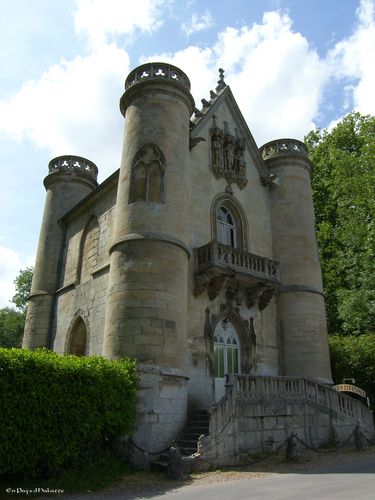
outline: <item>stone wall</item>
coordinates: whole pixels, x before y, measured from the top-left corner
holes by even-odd
[[[242,455],[257,452],[272,451],[282,444],[293,432],[311,447],[318,447],[328,442],[334,428],[341,443],[354,443],[353,431],[357,424],[369,438],[374,432],[373,414],[362,403],[350,397],[310,380],[285,377],[253,377],[252,376],[230,376],[225,398],[211,409],[209,436],[200,438],[198,445],[198,453],[194,460],[196,468],[208,468],[214,466],[238,463]]]
[[[107,296],[109,265],[109,249],[112,239],[113,217],[116,195],[117,183],[113,182],[105,185],[87,200],[84,206],[78,208],[63,220],[66,227],[65,242],[59,288],[56,294],[56,311],[53,324],[54,346],[55,351],[61,353],[69,352],[69,333],[78,316],[81,316],[85,323],[88,336],[86,355],[102,355]],[[86,230],[92,220],[96,220],[98,237],[94,242],[96,248],[90,248],[90,256],[84,249]],[[90,263],[84,261],[84,257],[91,259]],[[82,273],[82,269],[86,267],[86,272]],[[95,251],[95,259],[91,258]]]

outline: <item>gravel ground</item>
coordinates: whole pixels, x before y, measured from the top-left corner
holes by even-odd
[[[311,451],[302,452],[298,463],[286,463],[283,454],[275,455],[257,464],[223,469],[207,472],[193,473],[179,481],[167,479],[163,473],[141,471],[126,476],[115,485],[101,492],[86,492],[89,494],[72,495],[60,497],[80,499],[87,498],[101,500],[121,495],[124,500],[129,499],[148,498],[175,490],[184,485],[198,485],[247,479],[257,479],[273,475],[312,471],[321,467],[357,461],[365,457],[375,457],[375,447],[364,451],[357,451],[353,449],[346,449],[339,452],[329,453],[318,453]]]

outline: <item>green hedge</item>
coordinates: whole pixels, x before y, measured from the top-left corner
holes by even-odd
[[[86,464],[91,458],[109,449],[116,438],[130,431],[135,415],[136,390],[137,378],[134,361],[127,359],[116,361],[110,361],[100,357],[90,357],[62,356],[46,350],[31,351],[19,349],[0,349],[0,474],[50,475],[68,468]]]

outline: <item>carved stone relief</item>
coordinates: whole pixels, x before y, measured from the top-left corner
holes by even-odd
[[[244,155],[246,147],[244,139],[237,135],[230,134],[228,122],[224,122],[224,128],[222,129],[217,126],[216,117],[214,114],[213,119],[213,127],[211,130],[211,168],[216,178],[223,178],[227,181],[229,186],[233,183],[238,185],[241,190],[247,185],[246,172],[246,165]]]

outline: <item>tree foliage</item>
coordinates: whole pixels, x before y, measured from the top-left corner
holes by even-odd
[[[14,281],[16,288],[16,293],[13,297],[11,302],[16,306],[16,309],[9,307],[7,307],[0,309],[0,347],[8,348],[21,347],[26,314],[29,294],[30,294],[33,271],[33,267],[28,267],[20,271]]]
[[[13,347],[21,347],[25,319],[24,314],[11,308],[8,307],[0,309],[0,347],[10,348]]]
[[[335,383],[341,383],[344,378],[354,378],[356,385],[364,389],[370,398],[373,407],[375,403],[375,336],[372,334],[365,334],[357,336],[346,336],[332,335],[329,339],[329,344],[331,356],[332,372]]]
[[[318,130],[310,132],[305,139],[314,168],[312,183],[316,215],[317,234],[320,252],[326,300],[329,333],[353,334],[355,335],[373,332],[375,323],[375,131],[375,117],[363,116],[358,113],[350,113],[330,131]]]
[[[33,274],[33,267],[28,267],[20,271],[14,282],[16,288],[16,292],[12,299],[12,301],[15,305],[18,310],[25,314],[27,309],[28,299],[31,290],[31,286]]]

